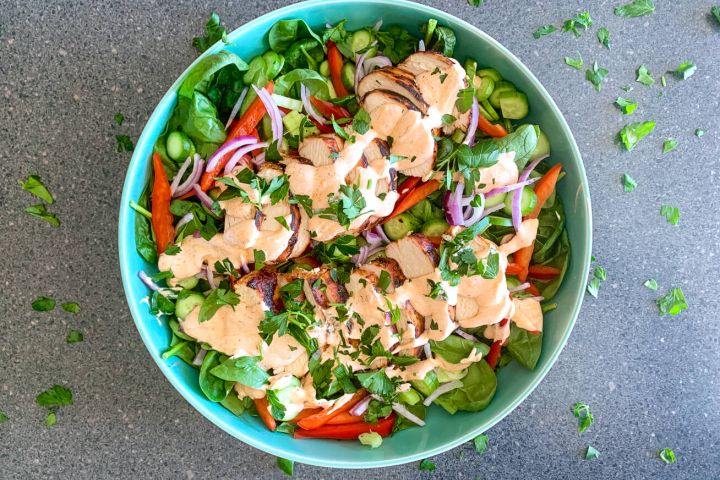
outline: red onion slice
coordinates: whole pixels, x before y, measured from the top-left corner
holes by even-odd
[[[453,332],[457,335],[467,340],[469,340],[475,342],[479,342],[479,340],[474,336],[460,329],[457,329]]]
[[[221,158],[240,147],[246,145],[253,143],[257,143],[257,139],[251,135],[243,135],[227,142],[216,151],[208,160],[206,168],[206,171],[212,172]]]
[[[372,395],[368,395],[365,397],[350,409],[348,413],[353,416],[360,416],[364,414],[368,407],[370,402],[372,399]]]
[[[188,156],[176,174],[170,186],[171,191],[171,195],[175,195],[174,194],[178,187],[182,178],[182,177],[192,161],[194,160],[194,156]]]
[[[174,194],[174,197],[178,197],[183,195],[190,191],[194,185],[198,183],[202,177],[203,169],[205,163],[197,153],[195,156],[195,163],[192,171],[189,177],[180,185],[178,187]]]
[[[513,192],[512,201],[512,220],[514,229],[518,231],[522,222],[521,207],[522,189],[518,189]],[[546,156],[542,156],[529,164],[523,171],[518,178],[519,182],[523,182],[527,180],[530,174],[536,167]]]
[[[444,206],[446,219],[450,225],[455,226],[465,224],[461,207],[462,193],[464,189],[464,182],[458,182],[454,191],[452,192],[448,191],[445,193]]]
[[[463,144],[470,145],[474,145],[474,139],[478,123],[479,117],[479,108],[477,98],[473,97],[472,105],[470,113],[470,124],[467,131]]]
[[[240,108],[250,88],[246,86],[242,91],[230,114],[224,129],[226,129],[226,131],[234,119]]]
[[[370,73],[377,68],[386,67],[392,66],[392,61],[388,57],[379,55],[368,59],[364,60],[363,64],[365,76]]]
[[[527,282],[520,285],[508,289],[509,293],[513,293],[526,290],[526,289],[530,287],[530,283]]]
[[[360,81],[365,75],[364,67],[363,64],[365,59],[367,55],[367,52],[365,52],[356,59],[356,69],[354,79],[354,85],[356,88]]]
[[[359,266],[367,261],[368,254],[369,250],[369,246],[368,245],[364,245],[360,247],[360,249],[359,253],[352,256],[351,259],[355,265]]]
[[[138,276],[140,279],[150,290],[155,291],[159,291],[159,287],[154,283],[144,271],[138,271]]]
[[[194,219],[194,214],[192,213],[188,213],[182,217],[178,222],[175,227],[176,232],[180,230],[184,225],[188,223]]]
[[[390,243],[390,241],[383,229],[382,226],[379,225],[375,227],[374,232],[386,243]]]
[[[445,393],[455,389],[463,386],[462,381],[458,380],[442,384],[424,400],[423,404],[426,406],[430,406],[434,400]]]
[[[204,192],[202,190],[198,184],[196,184],[192,187],[198,197],[201,201],[204,206],[211,210],[214,202],[215,201]]]
[[[207,352],[207,350],[203,348],[201,348],[193,359],[192,364],[196,366],[201,366],[203,362]]]
[[[495,188],[489,191],[485,194],[486,198],[516,190],[532,184],[539,180],[540,177],[536,177],[505,186]]]
[[[397,413],[403,417],[421,427],[425,425],[425,421],[424,421],[415,415],[410,412],[406,407],[398,403],[392,403],[392,409]]]
[[[241,158],[247,154],[255,150],[263,148],[266,148],[270,145],[266,142],[262,142],[240,148],[235,152],[226,165],[224,171],[224,175],[229,175],[237,165]]]
[[[309,116],[319,123],[323,125],[327,123],[326,119],[317,113],[312,104],[309,98],[307,89],[304,84],[301,83],[300,91],[301,93],[301,99],[306,112]]]
[[[282,116],[276,103],[268,92],[263,88],[259,89],[253,85],[253,88],[264,105],[271,120],[272,131],[273,135],[273,141],[281,140],[283,136],[283,129]]]

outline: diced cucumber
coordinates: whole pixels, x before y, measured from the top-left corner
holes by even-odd
[[[283,124],[288,132],[293,135],[298,135],[300,126],[304,120],[305,116],[298,112],[293,110],[287,113],[282,119]]]
[[[166,137],[166,151],[168,156],[172,159],[179,162],[184,161],[190,156],[195,153],[195,147],[192,141],[185,133],[178,131],[173,131]]]
[[[406,212],[395,217],[386,222],[383,226],[383,230],[390,240],[397,240],[404,237],[409,233],[413,232],[419,229],[420,225],[420,221],[411,214]]]
[[[502,193],[500,194],[485,198],[485,208],[491,207],[497,205],[501,203],[505,200],[505,195],[506,194]]]
[[[529,110],[529,106],[527,97],[524,93],[516,91],[506,91],[500,94],[499,99],[500,108],[503,116],[506,119],[519,120],[527,116]]]
[[[405,404],[410,405],[415,405],[421,401],[422,399],[419,393],[412,388],[408,390],[399,394],[398,397],[398,401]]]
[[[507,227],[511,227],[513,226],[512,221],[510,218],[503,217],[490,215],[491,216],[488,216],[491,225]]]
[[[480,104],[482,108],[481,113],[486,114],[486,118],[493,122],[499,121],[500,117],[488,100],[483,100]]]
[[[301,391],[300,382],[296,377],[292,376],[284,377],[275,383],[276,388],[272,390],[275,393],[278,400],[283,406],[285,410],[282,418],[276,418],[276,420],[285,421],[293,419],[304,408],[304,404],[302,400],[298,401],[295,399],[302,398],[302,395],[298,395],[298,391]]]
[[[474,76],[475,95],[478,101],[483,101],[488,99],[492,93],[495,87],[495,83],[493,79],[489,77]]]
[[[510,82],[504,81],[495,81],[495,87],[492,93],[489,98],[490,104],[495,108],[500,108],[499,98],[502,93],[509,91],[516,91],[515,85]]]
[[[342,81],[346,88],[350,89],[354,89],[354,82],[356,70],[355,66],[351,63],[348,62],[343,65],[341,72],[341,77]]]
[[[443,219],[433,219],[426,222],[421,229],[421,233],[426,236],[431,237],[438,237],[444,234],[449,228],[449,224]]]
[[[303,106],[302,101],[280,95],[273,93],[271,96],[275,101],[278,106],[286,108],[290,110],[298,111],[302,110]]]
[[[436,390],[439,384],[437,376],[435,371],[430,370],[432,371],[428,372],[423,380],[414,380],[410,382],[413,388],[417,390],[425,396],[429,396],[432,392]]]
[[[522,191],[521,198],[521,215],[529,215],[534,209],[537,203],[537,196],[531,186],[525,186]],[[512,214],[512,199],[514,191],[506,193],[505,200],[505,205],[503,209],[504,212],[510,215]]]
[[[192,276],[181,280],[177,282],[178,286],[179,286],[185,289],[190,290],[196,287],[197,285],[199,280],[196,276]]]
[[[501,81],[502,77],[498,71],[494,69],[490,68],[484,68],[486,69],[482,69],[478,70],[476,74],[481,77],[487,77],[491,79],[495,82]]]
[[[446,370],[441,368],[437,368],[437,378],[440,383],[445,383],[462,379],[464,377],[467,375],[467,369],[463,369],[458,371],[454,371]]]
[[[329,77],[330,76],[329,63],[326,59],[320,64],[319,69],[319,73],[325,77]]]
[[[550,155],[550,143],[545,133],[538,129],[537,143],[535,149],[531,155],[531,160],[535,160],[540,157],[546,155]]]
[[[285,61],[283,56],[271,50],[269,50],[263,54],[262,57],[265,62],[266,73],[268,77],[268,80],[272,80],[279,74],[283,67]]]
[[[205,299],[203,295],[199,293],[191,292],[176,301],[175,308],[175,313],[177,317],[181,320],[183,320],[191,313],[193,309],[202,305]]]
[[[355,31],[352,35],[350,45],[354,54],[368,47],[373,40],[372,36],[369,31],[365,29]]]
[[[477,68],[477,63],[476,61],[471,59],[467,59],[465,62],[464,66],[467,77],[471,79],[474,79],[476,74]]]
[[[462,143],[465,138],[466,134],[466,132],[464,132],[460,129],[455,129],[450,137],[453,142],[457,144]]]

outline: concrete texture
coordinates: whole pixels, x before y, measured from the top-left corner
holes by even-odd
[[[569,122],[585,159],[593,200],[595,227],[594,254],[609,274],[597,300],[588,296],[570,341],[553,370],[525,403],[490,432],[490,449],[480,458],[469,444],[432,459],[438,466],[433,478],[481,478],[706,479],[718,476],[720,431],[719,341],[720,191],[720,29],[708,15],[712,1],[660,2],[653,16],[625,20],[611,14],[619,0],[596,2],[589,8],[596,24],[578,40],[568,33],[533,40],[531,33],[539,26],[572,17],[590,2],[489,0],[479,9],[456,0],[428,2],[486,30],[521,58],[547,87]],[[6,479],[49,478],[282,478],[273,458],[226,435],[191,408],[159,373],[141,342],[124,301],[117,262],[116,221],[120,191],[129,154],[115,152],[114,134],[127,134],[136,139],[156,102],[195,55],[189,43],[214,8],[231,28],[285,4],[278,0],[258,2],[216,1],[19,2],[0,0],[0,219],[3,281],[0,303],[0,408],[10,419],[0,425],[0,477]],[[21,212],[35,201],[18,187],[17,180],[37,172],[57,198],[53,210],[64,224],[56,229]],[[296,466],[296,478],[428,478],[415,464],[364,473]],[[56,427],[44,427],[44,410],[34,404],[35,395],[56,383],[72,387],[76,405],[60,408]],[[698,72],[686,82],[669,78],[667,88],[634,84],[635,69],[642,63],[658,77],[685,60],[695,60]],[[613,139],[625,122],[656,119],[657,129],[631,153],[620,151]],[[580,52],[587,64],[595,60],[611,72],[601,93],[595,92],[582,73],[563,65],[563,56]],[[660,318],[653,300],[673,286],[682,286],[691,308],[676,318]],[[29,305],[38,294],[81,304],[78,316],[63,312],[37,313]],[[581,436],[569,409],[576,400],[591,404],[596,423]],[[624,118],[612,104],[618,94],[639,100],[635,115]],[[681,207],[680,226],[670,226],[658,213],[662,202]],[[599,26],[608,26],[612,36],[612,50],[601,48],[594,35]],[[668,446],[676,450],[678,464],[665,465],[656,458],[656,450]],[[619,177],[627,171],[640,184],[634,193],[623,193]],[[72,327],[83,331],[85,342],[67,346],[65,336]],[[681,143],[673,153],[662,155],[662,141],[671,136]],[[581,459],[588,444],[600,450],[601,458],[590,462]],[[652,276],[661,286],[656,293],[641,284]],[[120,128],[113,123],[113,113],[122,112],[127,120]],[[618,87],[631,83],[636,90],[626,95]],[[693,135],[696,127],[709,130],[701,139]]]

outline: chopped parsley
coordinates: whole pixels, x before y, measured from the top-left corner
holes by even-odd
[[[278,216],[274,218],[284,229],[289,231],[290,229],[289,225],[288,225],[287,221],[284,216]]]
[[[576,402],[573,407],[573,414],[578,420],[578,431],[581,433],[591,426],[594,420],[593,416],[590,409],[590,406],[582,402]]]
[[[39,176],[35,175],[30,175],[24,182],[20,181],[22,188],[26,191],[39,198],[49,204],[53,204],[54,200],[53,196],[42,182]]]
[[[377,371],[359,373],[355,375],[361,385],[369,391],[372,394],[378,395],[387,399],[394,397],[396,386],[393,380],[389,378],[385,372],[385,368]]]
[[[80,308],[79,304],[72,302],[66,302],[61,305],[61,307],[65,312],[76,314],[80,312]]]
[[[490,224],[487,217],[457,234],[454,239],[441,243],[439,266],[441,278],[453,286],[458,285],[461,278],[479,275],[487,279],[492,279],[497,276],[499,269],[499,254],[492,249],[486,259],[478,260],[469,244],[474,238],[486,230]]]
[[[666,87],[667,85],[667,81],[665,75],[661,75],[661,83],[662,87]]]
[[[637,145],[640,140],[649,134],[655,129],[656,123],[653,121],[647,121],[645,122],[637,122],[626,125],[620,132],[620,138],[627,151],[632,151]]]
[[[254,248],[253,252],[254,262],[254,270],[256,271],[261,269],[264,267],[266,258],[265,252],[262,250],[255,250]]]
[[[474,446],[478,454],[483,454],[487,450],[488,446],[489,439],[486,434],[481,434],[473,439]]]
[[[647,69],[643,64],[637,69],[637,76],[636,81],[647,86],[649,86],[655,83],[655,81],[651,73]]]
[[[604,68],[598,66],[597,61],[595,61],[591,69],[586,70],[586,80],[590,81],[595,87],[596,91],[600,92],[602,88],[602,84],[608,74],[608,70]]]
[[[635,89],[630,85],[629,84],[621,87],[620,88],[627,93]]]
[[[656,280],[654,279],[647,279],[643,284],[645,287],[651,290],[656,291],[658,288],[658,284]]]
[[[601,27],[597,32],[597,37],[599,42],[606,48],[610,49],[611,44],[610,41],[610,35],[609,30],[605,27]]]
[[[459,112],[464,113],[470,110],[475,95],[474,87],[470,81],[471,85],[466,88],[462,89],[458,92],[456,103],[456,106]]]
[[[9,417],[4,413],[0,411],[0,423],[3,423],[9,420]]]
[[[682,288],[676,287],[669,291],[663,296],[657,299],[656,303],[660,311],[661,316],[668,314],[672,316],[676,316],[688,307]]]
[[[588,446],[586,451],[585,458],[587,460],[591,460],[599,458],[600,454],[598,450],[591,446]]]
[[[39,218],[54,226],[60,226],[60,221],[54,214],[47,211],[45,204],[37,204],[30,207],[25,208],[25,212],[34,217]]]
[[[384,293],[386,293],[389,286],[390,286],[391,282],[391,278],[388,272],[384,270],[383,269],[380,273],[378,280],[378,288]]]
[[[284,473],[288,476],[293,476],[294,470],[294,461],[280,457],[277,457],[276,461],[277,463],[277,467]]]
[[[679,208],[668,205],[661,205],[660,213],[667,221],[669,223],[673,225],[678,225],[680,218],[680,213]]]
[[[128,135],[115,135],[117,146],[117,152],[132,152],[134,148],[134,144]]]
[[[229,177],[220,177],[216,178],[217,181],[229,187],[218,197],[218,201],[228,200],[233,198],[240,197],[245,203],[249,203],[255,206],[258,210],[262,210],[263,201],[267,196],[270,200],[270,204],[274,205],[288,197],[289,189],[289,177],[285,174],[274,177],[268,181],[254,173],[251,169],[245,168],[236,175],[234,179]],[[253,201],[246,190],[241,187],[240,184],[245,184],[250,186],[257,194],[257,201]]]
[[[582,27],[584,32],[594,23],[587,10],[572,18],[565,21],[561,30],[564,32],[572,31],[575,37],[580,37],[582,33],[578,29],[578,27]]]
[[[718,23],[719,25],[720,23],[720,6],[713,6],[711,9],[711,13],[712,15]]]
[[[696,131],[694,132],[697,137],[701,137],[705,135],[706,134],[706,130],[698,128],[698,129],[694,130]]]
[[[603,267],[598,265],[594,270],[593,276],[588,283],[587,288],[587,292],[595,298],[597,298],[601,284],[606,280],[606,272]]]
[[[36,396],[36,401],[39,406],[46,407],[51,407],[71,405],[73,404],[73,398],[72,391],[64,386],[54,385],[54,386]]]
[[[445,114],[442,117],[442,121],[443,125],[451,125],[457,120],[453,115]]]
[[[54,299],[47,297],[41,296],[32,301],[31,305],[33,310],[42,312],[46,311],[50,311],[54,309],[56,305],[56,301]]]
[[[615,104],[622,112],[623,114],[628,115],[632,114],[636,109],[638,105],[635,99],[628,99],[621,97],[617,97]]]
[[[114,120],[117,125],[120,126],[123,124],[124,120],[124,115],[121,113],[119,112],[114,115]]]
[[[432,472],[436,470],[436,464],[427,459],[423,459],[420,463],[419,466],[419,470],[422,471],[428,471]]]
[[[337,135],[350,143],[355,143],[355,137],[348,134],[346,130],[341,127],[337,122],[333,115],[331,121],[334,131]]]
[[[57,415],[55,411],[51,410],[49,410],[46,416],[45,420],[45,424],[47,427],[51,427],[55,425],[57,422]]]
[[[676,77],[682,80],[686,80],[692,76],[697,70],[697,66],[693,62],[689,61],[684,61],[686,62],[681,63],[678,67],[674,72]]]
[[[543,36],[545,36],[549,35],[558,31],[557,27],[553,25],[545,25],[540,27],[532,34],[534,38],[535,39],[539,39]]]
[[[272,311],[266,311],[265,318],[259,323],[259,333],[269,345],[274,335],[282,336],[288,334],[297,340],[311,355],[317,348],[317,341],[309,336],[306,329],[315,323],[315,311],[313,306],[308,300],[297,300],[303,295],[303,279],[296,279],[280,288],[279,291],[284,307],[280,313],[274,315]]]
[[[296,204],[301,206],[305,211],[309,217],[313,216],[313,211],[312,207],[313,203],[311,198],[308,195],[294,194],[289,198],[289,202],[291,205]]]
[[[425,295],[432,299],[436,299],[447,300],[447,295],[440,282],[436,282],[430,279],[427,279],[428,287],[429,285],[430,291]]]
[[[352,126],[354,131],[361,135],[365,134],[370,128],[370,124],[371,120],[370,116],[367,111],[361,108],[356,114],[352,122]]]
[[[578,70],[581,70],[584,65],[584,62],[579,52],[578,53],[579,58],[576,59],[571,57],[565,56],[564,59],[565,64],[569,66]]]
[[[622,183],[624,191],[628,193],[633,192],[637,186],[637,182],[629,175],[625,173],[622,177]]]
[[[665,464],[669,464],[677,462],[676,461],[676,456],[673,450],[669,448],[665,447],[667,448],[664,448],[658,452],[658,456]]]
[[[205,36],[194,37],[192,41],[192,46],[197,50],[199,54],[203,53],[219,40],[227,41],[227,35],[225,27],[223,26],[217,13],[211,11],[211,15],[205,26]]]
[[[284,404],[278,399],[277,393],[273,390],[268,390],[266,393],[266,397],[268,401],[270,408],[271,414],[275,419],[280,420],[284,418],[286,411]]]
[[[663,144],[663,153],[668,153],[676,149],[679,143],[677,140],[670,138],[666,140],[665,140]]]
[[[75,343],[82,342],[84,338],[82,332],[81,332],[77,330],[70,330],[67,335],[66,338],[66,343],[71,344]]]
[[[637,17],[652,14],[655,10],[655,6],[652,0],[634,0],[631,2],[621,6],[615,7],[614,12],[616,15],[624,17]]]
[[[213,290],[205,299],[199,311],[198,322],[202,323],[212,318],[221,307],[228,305],[234,308],[234,306],[238,305],[240,300],[237,294],[231,290],[228,282],[225,280],[220,283],[218,288]]]
[[[330,194],[328,207],[319,211],[319,217],[326,219],[335,220],[347,229],[353,221],[365,212],[363,211],[367,204],[365,199],[357,185],[341,185],[339,188],[339,196],[334,194]]]

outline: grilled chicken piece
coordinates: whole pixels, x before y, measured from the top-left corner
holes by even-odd
[[[428,238],[421,234],[414,233],[389,244],[386,249],[386,253],[387,257],[396,260],[405,276],[412,279],[431,274],[437,265],[438,261],[438,252]]]
[[[391,258],[385,257],[379,257],[363,265],[361,269],[374,273],[379,278],[383,271],[388,273],[391,281],[387,292],[390,293],[405,282],[406,278],[401,269],[397,261]]]
[[[457,128],[464,132],[467,132],[470,124],[471,115],[470,110],[464,113],[460,113],[455,106],[452,116],[457,119],[452,124],[443,126],[443,134],[447,135],[451,135]]]
[[[376,138],[367,146],[363,152],[362,158],[363,166],[366,166],[371,163],[375,161],[382,160],[390,155],[390,149],[388,143],[382,139]]]
[[[273,178],[280,176],[285,172],[282,166],[276,163],[269,162],[265,162],[259,166],[257,171],[257,175],[267,181]]]
[[[297,273],[305,281],[303,289],[307,298],[316,306],[324,309],[329,307],[333,304],[342,304],[348,301],[348,293],[344,285],[333,280],[331,273],[331,268],[325,266],[309,271],[302,271]]]
[[[464,320],[469,319],[473,317],[478,313],[479,307],[477,303],[474,298],[462,296],[458,296],[457,303],[455,307],[455,317],[456,321],[461,322]]]
[[[371,112],[377,108],[385,105],[389,103],[394,103],[404,107],[405,110],[414,110],[419,111],[418,107],[410,100],[403,96],[388,90],[376,89],[378,90],[372,90],[362,98],[362,106],[367,112]]]
[[[439,52],[429,50],[416,52],[410,55],[397,66],[416,76],[426,72],[433,72],[439,70],[436,74],[441,74],[447,69],[453,67],[453,60]]]
[[[262,269],[248,273],[234,283],[234,289],[237,290],[243,287],[247,287],[256,291],[262,302],[265,306],[271,308],[274,313],[278,313],[280,306],[276,301],[275,292],[277,286],[278,280],[277,274],[267,269]]]
[[[424,332],[425,326],[425,318],[417,312],[409,301],[400,309],[400,319],[398,322],[398,329],[402,331],[411,328],[414,330],[414,337],[417,338]],[[419,346],[399,351],[401,355],[417,356],[423,348]]]
[[[362,98],[371,91],[379,89],[393,92],[400,95],[410,101],[420,111],[424,114],[428,112],[429,105],[423,97],[418,86],[415,81],[414,77],[411,73],[396,67],[385,67],[375,70],[367,75],[360,81],[356,91],[357,95]]]
[[[303,141],[299,144],[298,152],[300,156],[310,160],[316,167],[332,164],[334,161],[333,156],[339,153],[342,149],[344,145],[344,141],[340,137],[332,133],[305,137]]]

